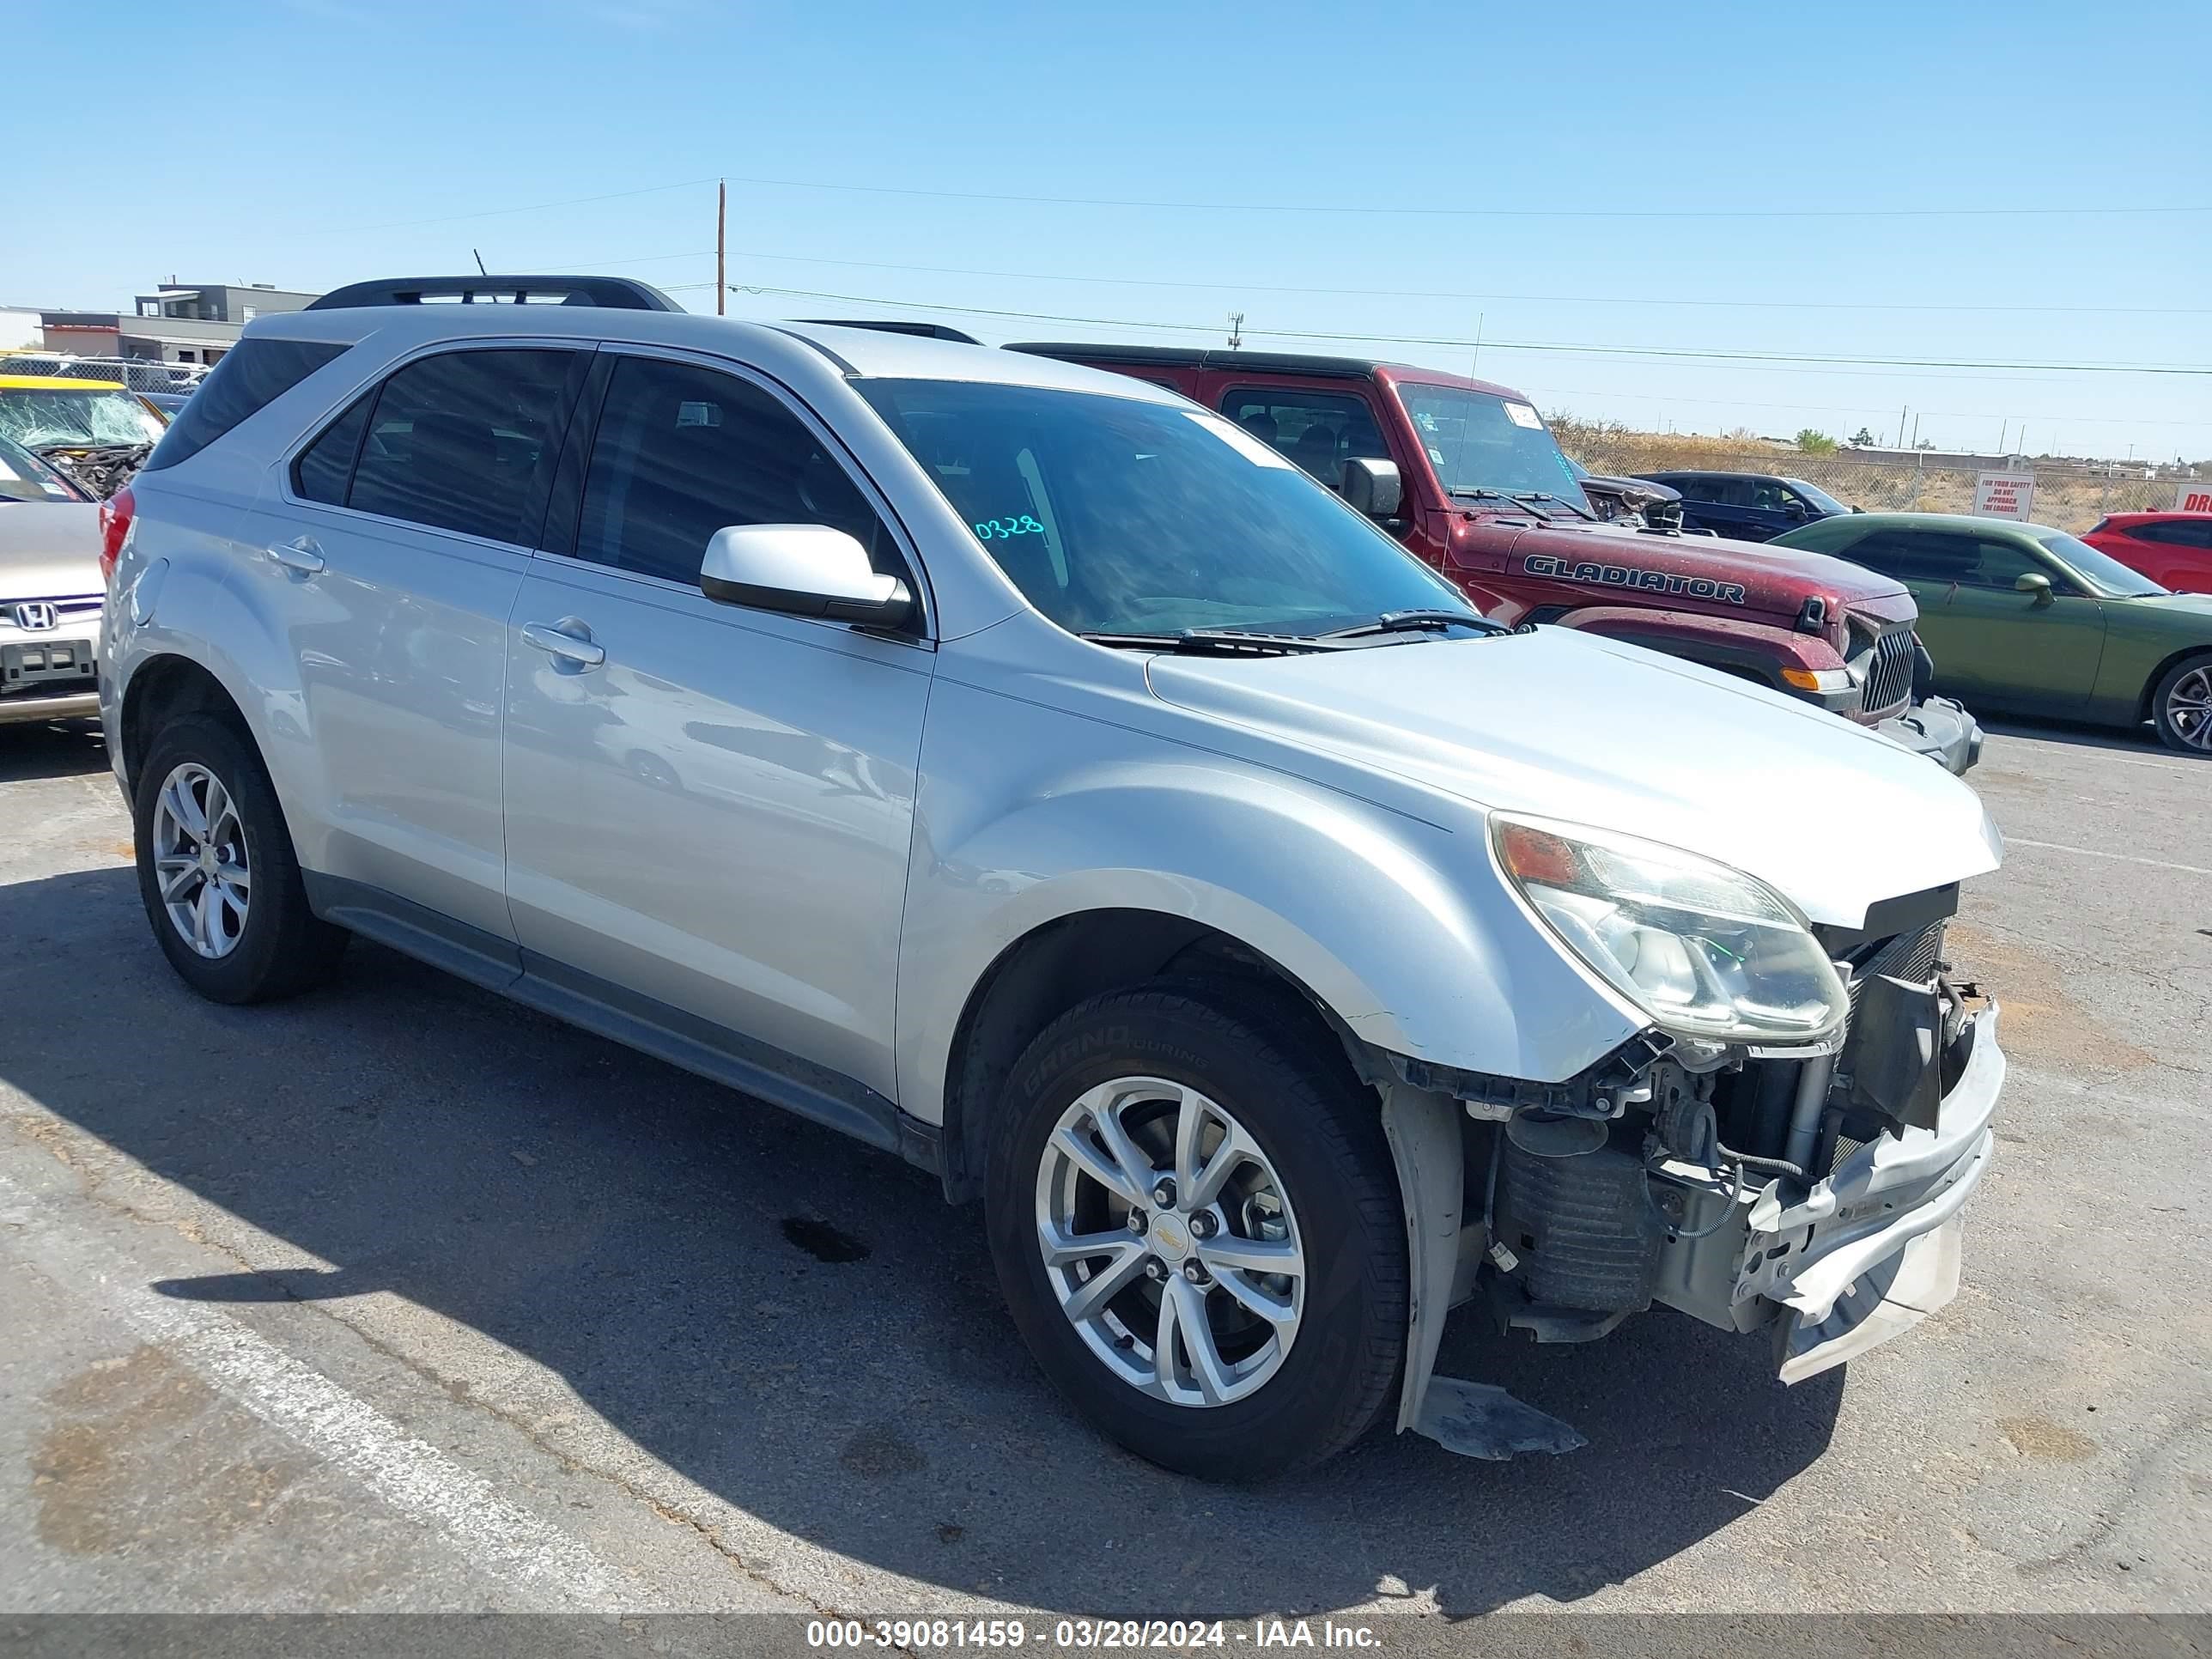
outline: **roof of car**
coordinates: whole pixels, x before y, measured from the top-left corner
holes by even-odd
[[[1931,512],[1873,511],[1832,516],[1814,522],[1829,526],[1850,526],[1863,530],[1876,526],[1955,530],[1964,527],[2037,536],[2068,533],[2048,526],[1995,517]]]
[[[2166,509],[2116,512],[2106,515],[2105,522],[2115,524],[2142,524],[2169,521],[2201,522],[2212,520],[2212,512]]]
[[[384,333],[404,347],[487,336],[586,339],[660,345],[710,354],[731,354],[769,366],[778,354],[801,344],[839,374],[849,378],[890,378],[1000,383],[1084,391],[1151,401],[1176,401],[1178,394],[1107,372],[989,347],[873,328],[797,322],[744,320],[686,313],[560,304],[530,305],[433,303],[351,307],[266,314],[246,325],[243,338],[277,338],[355,343]]]
[[[1504,386],[1416,366],[1370,358],[1255,351],[1224,347],[1175,347],[1096,342],[1027,342],[1009,343],[1003,349],[1061,360],[1142,367],[1176,367],[1329,378],[1366,379],[1381,371],[1397,380],[1467,389],[1517,401],[1527,401],[1522,393]]]

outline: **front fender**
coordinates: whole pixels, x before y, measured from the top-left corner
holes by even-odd
[[[1632,1035],[1640,1023],[1569,963],[1515,902],[1493,869],[1478,814],[1455,831],[1296,777],[1099,720],[940,681],[929,713],[899,973],[898,1077],[902,1109],[927,1122],[942,1122],[950,1054],[969,994],[1007,949],[1041,927],[1090,911],[1139,909],[1188,919],[1235,939],[1298,981],[1364,1042],[1442,1065],[1548,1081],[1569,1078]]]

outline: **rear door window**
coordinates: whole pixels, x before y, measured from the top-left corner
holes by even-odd
[[[2072,584],[2051,571],[2040,560],[2011,542],[1962,533],[1935,531],[1888,531],[1869,535],[1842,551],[1841,556],[1901,580],[1982,588],[2011,589],[2024,573],[2052,575],[2054,586],[2062,592],[2072,592]]]
[[[344,503],[354,509],[439,529],[519,545],[535,542],[572,392],[568,382],[580,353],[538,348],[456,350],[416,361],[389,377],[378,391]]]
[[[172,421],[144,467],[151,471],[175,465],[195,454],[349,349],[346,344],[258,337],[246,338],[226,352]]]
[[[2212,547],[2212,522],[2166,521],[2149,523],[2138,526],[2131,532],[2136,538],[2170,545],[2204,549]]]
[[[846,531],[862,543],[878,571],[908,577],[904,562],[871,502],[822,440],[770,393],[738,376],[689,363],[623,356],[609,377],[584,485],[574,556],[587,561],[696,586],[708,540],[722,527],[758,524],[815,524]]]
[[[1389,459],[1389,449],[1364,399],[1353,396],[1277,388],[1243,388],[1224,394],[1221,411],[1234,423],[1277,449],[1316,478],[1334,489],[1341,484],[1343,462],[1349,458]]]

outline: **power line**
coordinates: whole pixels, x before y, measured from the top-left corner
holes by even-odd
[[[1171,211],[1366,217],[1604,221],[1796,221],[1901,219],[1905,220],[2158,216],[2212,213],[2212,206],[2171,204],[2005,206],[1913,208],[1615,209],[1310,202],[1234,202],[1159,198],[1073,196],[970,191],[727,174],[728,181],[764,188],[998,204]],[[361,230],[390,229],[538,211],[714,184],[715,175],[561,200],[357,227]]]
[[[994,192],[729,175],[731,181],[765,187],[1007,204],[1217,212],[1457,218],[1679,220],[2057,217],[2212,213],[2212,206],[2094,206],[1822,209],[1647,210],[1440,205],[1412,206],[1370,204],[1231,202]]]
[[[1640,306],[1728,309],[1967,313],[2212,316],[2212,307],[2001,305],[1902,302],[1686,299],[1638,295],[1553,295],[1273,284],[1261,283],[1103,276],[831,258],[732,248],[731,257],[910,274],[933,274],[1102,286],[1341,297],[1416,299],[1465,302]],[[614,260],[556,263],[560,269],[579,270],[710,257],[714,250]]]
[[[1484,338],[1480,349],[1657,359],[1798,365],[1845,365],[1895,369],[2004,369],[2075,374],[2139,374],[2212,377],[2212,366],[1902,358],[1863,356],[1634,346],[1593,343],[1528,342]],[[1220,325],[1174,323],[1041,313],[1008,308],[963,306],[754,284],[730,284],[734,291],[898,308],[914,308],[969,315],[1132,329],[1217,334]],[[1244,332],[1278,338],[1471,349],[1479,342],[1462,337],[1307,330],[1248,328]],[[684,289],[713,288],[712,283],[679,285]]]

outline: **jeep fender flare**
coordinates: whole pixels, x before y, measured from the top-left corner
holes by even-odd
[[[1630,606],[1597,605],[1574,609],[1555,618],[1555,624],[1643,647],[1755,681],[1790,695],[1796,695],[1781,677],[1785,667],[1815,672],[1843,669],[1844,661],[1825,636],[1767,623],[1681,610],[1651,610]]]

